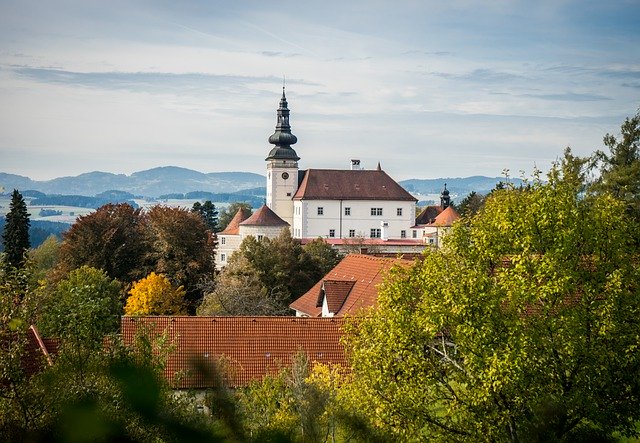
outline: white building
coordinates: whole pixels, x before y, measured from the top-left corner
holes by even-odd
[[[409,230],[415,223],[415,204],[417,200],[382,170],[379,164],[375,170],[362,170],[358,160],[352,160],[351,168],[343,170],[317,169],[299,170],[298,165],[299,156],[291,146],[298,141],[291,131],[288,105],[283,88],[283,93],[277,113],[276,131],[269,138],[269,142],[274,145],[267,157],[267,205],[281,218],[290,224],[293,237],[301,239],[318,237],[344,239],[359,237],[385,240],[405,239]]]
[[[278,235],[283,226],[289,226],[293,237],[304,241],[321,237],[338,249],[352,245],[354,241],[361,240],[365,249],[384,251],[388,253],[418,253],[424,249],[423,230],[416,226],[415,198],[381,169],[380,164],[373,170],[361,169],[359,160],[352,160],[350,169],[314,169],[300,170],[298,164],[300,158],[291,146],[297,143],[297,137],[291,133],[288,105],[284,89],[277,111],[277,121],[275,132],[267,139],[274,146],[267,155],[266,205],[279,220],[278,228],[265,231],[264,227],[255,228],[271,239]],[[231,253],[237,249],[247,231],[242,229],[245,222],[239,220],[219,234],[219,247],[217,253],[218,268],[224,267]],[[241,220],[243,214],[236,214]]]

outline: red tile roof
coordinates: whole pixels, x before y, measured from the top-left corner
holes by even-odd
[[[342,321],[338,319],[321,319],[290,317],[223,317],[150,316],[146,317],[123,317],[121,329],[125,344],[132,344],[136,329],[141,326],[149,327],[155,333],[167,332],[169,338],[175,345],[175,350],[170,354],[165,374],[168,380],[172,380],[176,372],[186,372],[176,387],[181,389],[214,387],[215,381],[206,371],[197,370],[199,364],[209,367],[220,357],[227,363],[229,383],[232,387],[244,386],[253,380],[259,380],[267,374],[275,374],[281,367],[291,365],[292,357],[299,351],[305,352],[310,360],[328,364],[347,365],[344,349],[340,342]]]
[[[453,222],[459,219],[460,216],[455,209],[451,206],[449,206],[438,215],[432,223],[429,224],[432,226],[452,226]]]
[[[349,294],[355,284],[355,281],[325,280],[324,279],[321,288],[316,306],[321,308],[323,304],[323,301],[326,297],[329,312],[336,314],[341,309]]]
[[[239,235],[239,224],[244,221],[250,217],[249,211],[245,208],[241,207],[236,213],[233,218],[226,227],[220,234],[229,235]]]
[[[322,200],[385,200],[418,201],[382,170],[344,170],[310,169],[305,171],[302,181],[293,199]]]
[[[289,224],[272,211],[268,206],[264,205],[255,212],[247,219],[240,223],[241,226],[289,226]]]
[[[393,265],[410,266],[413,261],[396,258],[383,258],[357,254],[349,254],[320,281],[314,285],[311,289],[288,306],[293,309],[311,317],[320,317],[322,313],[322,308],[318,306],[318,300],[321,295],[322,286],[327,282],[345,281],[354,283],[346,298],[335,315],[342,316],[376,304],[378,294],[377,287],[382,282],[388,271]]]

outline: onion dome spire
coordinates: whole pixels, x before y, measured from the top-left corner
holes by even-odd
[[[443,191],[442,191],[440,199],[441,199],[441,207],[442,209],[446,209],[450,204],[450,192],[447,188],[445,182]]]
[[[290,147],[297,142],[297,137],[291,133],[291,128],[289,122],[289,112],[288,105],[285,94],[285,88],[283,85],[283,91],[277,112],[277,122],[275,131],[268,139],[269,143],[275,145],[271,150],[266,160],[277,159],[293,160],[296,161],[300,159],[297,155],[295,150]]]

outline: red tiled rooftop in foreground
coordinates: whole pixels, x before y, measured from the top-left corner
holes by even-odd
[[[226,317],[149,316],[145,317],[123,317],[121,327],[123,341],[128,345],[133,342],[137,328],[143,325],[150,328],[151,332],[160,334],[166,331],[175,348],[169,357],[165,375],[171,381],[175,373],[183,371],[188,374],[181,378],[176,387],[181,389],[213,387],[215,383],[210,376],[194,369],[199,364],[210,368],[220,356],[229,366],[229,382],[232,387],[246,386],[251,380],[259,380],[268,374],[275,374],[283,366],[289,366],[294,355],[299,351],[305,352],[311,361],[332,364],[346,365],[344,348],[340,343],[342,321],[338,319],[328,319],[285,317]]]
[[[308,291],[288,306],[293,309],[311,317],[321,317],[323,308],[319,304],[323,283],[328,282],[333,286],[338,281],[347,281],[355,282],[338,311],[333,313],[337,316],[342,316],[348,313],[354,313],[361,309],[375,305],[378,297],[378,286],[383,281],[391,267],[396,264],[407,266],[411,265],[413,261],[396,258],[383,258],[357,254],[349,254],[335,267]],[[335,307],[336,297],[328,301]]]

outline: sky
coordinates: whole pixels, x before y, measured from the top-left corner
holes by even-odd
[[[359,159],[367,170],[380,166],[397,180],[473,176],[530,175],[535,168],[546,171],[568,145],[576,155],[588,155],[601,148],[604,134],[619,134],[620,124],[640,108],[640,0],[587,1],[543,0],[306,1],[86,0],[0,0],[0,171],[43,180],[95,171],[125,174],[161,166],[178,166],[202,172],[243,171],[265,174],[269,135],[274,132],[277,108],[284,80],[300,168],[347,168],[351,159]]]

